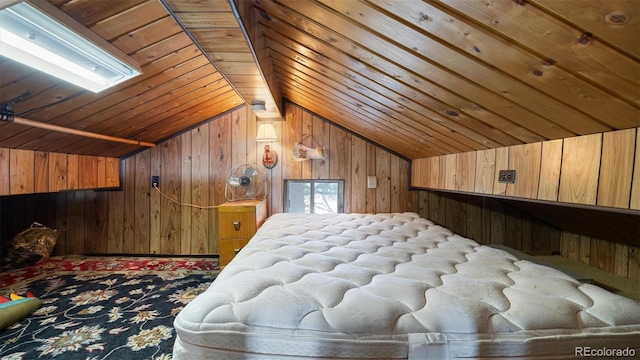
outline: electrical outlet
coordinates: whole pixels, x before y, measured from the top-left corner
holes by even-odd
[[[501,183],[515,183],[516,171],[514,170],[500,170],[499,173],[499,177],[498,182]]]
[[[152,176],[151,181],[152,188],[153,187],[159,187],[159,176]]]

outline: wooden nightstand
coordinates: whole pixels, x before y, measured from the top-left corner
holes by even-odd
[[[245,246],[265,220],[267,216],[266,200],[242,200],[238,201],[227,202],[218,206],[219,259],[221,267],[227,265],[241,248]]]

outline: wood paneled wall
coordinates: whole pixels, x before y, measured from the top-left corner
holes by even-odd
[[[413,160],[411,186],[422,188],[470,192],[531,199],[627,209],[640,210],[640,168],[637,154],[640,153],[640,131],[635,128],[624,130],[514,146]],[[516,170],[516,181],[512,184],[498,183],[498,170]]]
[[[524,212],[510,206],[499,199],[462,194],[431,191],[419,191],[420,215],[446,227],[459,234],[473,239],[482,244],[496,244],[505,245],[524,252],[560,252],[561,230],[540,221]]]
[[[113,188],[120,186],[120,161],[116,158],[67,154],[25,150],[0,148],[0,195],[10,195],[53,192],[70,190],[85,189]]]
[[[218,252],[216,209],[205,209],[179,205],[171,200],[203,207],[219,205],[225,201],[224,192],[226,177],[231,167],[244,163],[257,163],[262,157],[264,146],[255,142],[257,124],[254,114],[243,106],[152,148],[123,159],[123,182],[121,191],[76,191],[40,196],[37,201],[47,204],[55,211],[55,224],[48,224],[60,231],[56,254],[108,253],[115,254],[213,254]],[[269,144],[278,154],[279,162],[274,169],[266,170],[269,181],[269,214],[281,212],[283,208],[283,184],[285,179],[345,179],[345,212],[388,212],[417,211],[417,193],[408,191],[408,176],[409,162],[294,105],[287,103],[286,120],[274,122],[279,141]],[[299,142],[310,147],[324,146],[329,150],[325,161],[313,160],[298,162],[293,159],[292,147]],[[162,194],[151,187],[152,175],[159,175]],[[367,176],[377,176],[377,189],[367,189]],[[9,205],[10,200],[5,198],[1,206]],[[23,225],[27,225],[36,218],[28,218]]]
[[[462,235],[484,244],[501,244],[525,252],[550,252],[597,267],[606,271],[640,281],[640,247],[601,239],[561,229],[540,221],[527,212],[519,210],[519,206],[513,206],[514,202],[501,199],[456,193],[419,190],[420,214]]]

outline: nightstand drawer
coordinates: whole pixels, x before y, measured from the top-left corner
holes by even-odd
[[[220,239],[246,238],[246,239],[250,238],[255,234],[256,226],[255,213],[239,212],[235,213],[219,213],[219,235]]]
[[[220,266],[224,266],[228,264],[243,247],[248,243],[249,239],[236,239],[232,240],[221,240],[219,248],[220,256]]]

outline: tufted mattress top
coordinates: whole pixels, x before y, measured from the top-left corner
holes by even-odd
[[[225,358],[262,359],[289,356],[296,358],[350,358],[407,359],[477,357],[550,358],[574,357],[578,347],[635,348],[640,334],[640,304],[589,284],[583,284],[555,269],[520,260],[501,250],[481,245],[412,213],[390,214],[347,214],[325,215],[275,214],[267,220],[250,242],[220,274],[207,291],[197,297],[180,312],[174,323],[178,336],[174,353],[175,358]]]

